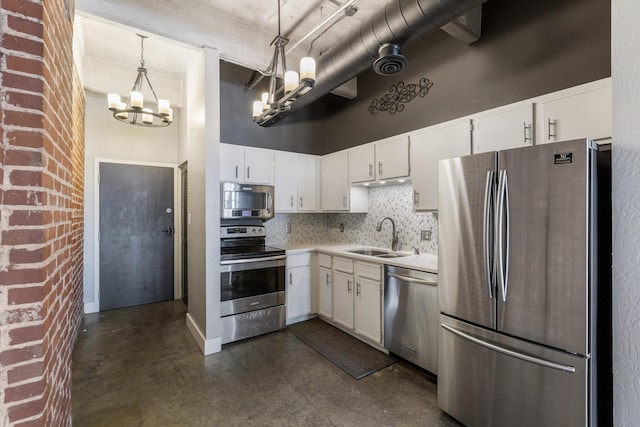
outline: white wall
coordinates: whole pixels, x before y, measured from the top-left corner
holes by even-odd
[[[636,30],[640,19],[640,3],[636,0],[612,0],[612,74],[613,96],[613,157],[612,161],[613,179],[613,348],[614,396],[614,425],[619,426],[640,426],[640,120],[640,49],[640,33]]]
[[[95,207],[96,177],[95,164],[96,158],[122,161],[126,162],[159,163],[173,165],[177,164],[178,130],[181,112],[174,110],[174,124],[165,128],[146,128],[124,124],[114,119],[111,112],[106,109],[106,96],[86,91],[85,126],[85,186],[84,215],[85,219],[84,232],[84,295],[85,309],[90,312],[94,311],[95,293],[95,235],[97,227],[95,223]]]
[[[192,55],[183,78],[185,85],[183,104],[186,110],[180,130],[181,143],[178,149],[178,159],[188,162],[189,183],[188,206],[189,221],[187,227],[188,263],[188,303],[187,326],[201,348],[204,354],[210,354],[221,350],[220,302],[220,275],[219,264],[220,260],[219,237],[219,116],[219,58],[217,50],[205,48],[200,53]]]

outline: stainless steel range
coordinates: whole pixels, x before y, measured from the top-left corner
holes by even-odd
[[[285,305],[286,300],[285,287],[285,276],[286,256],[284,250],[265,245],[265,227],[261,225],[243,224],[244,225],[233,224],[221,226],[221,304],[222,340],[223,344],[278,330],[285,327],[286,316]]]

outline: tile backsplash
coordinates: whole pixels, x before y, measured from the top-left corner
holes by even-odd
[[[390,248],[392,237],[390,221],[385,221],[380,232],[376,232],[376,226],[381,219],[388,216],[394,220],[399,236],[399,250],[410,250],[415,246],[423,253],[437,254],[437,212],[412,212],[413,194],[411,184],[399,184],[369,188],[369,213],[365,214],[344,213],[278,214],[271,220],[265,223],[267,230],[267,240],[269,244],[342,243],[349,243]],[[421,240],[421,230],[426,230],[431,233],[431,240]]]

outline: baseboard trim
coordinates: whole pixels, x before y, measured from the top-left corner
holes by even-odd
[[[91,303],[84,303],[84,314],[96,313],[97,312],[95,303],[93,302],[89,302]]]
[[[207,340],[202,332],[193,319],[189,312],[186,315],[186,324],[188,329],[192,335],[198,345],[205,356],[216,353],[221,351],[221,346],[222,344],[221,337],[219,337]]]

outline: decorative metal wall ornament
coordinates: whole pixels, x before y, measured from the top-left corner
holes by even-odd
[[[390,115],[404,110],[404,104],[408,103],[419,97],[423,98],[428,94],[430,89],[434,84],[428,78],[422,77],[417,84],[413,83],[405,85],[402,81],[391,86],[388,94],[383,95],[380,99],[374,97],[368,109],[371,115],[375,115],[380,111],[389,111]]]

